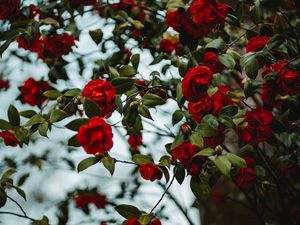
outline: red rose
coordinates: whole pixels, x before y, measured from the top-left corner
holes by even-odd
[[[196,153],[200,151],[200,149],[198,146],[194,145],[189,142],[184,142],[172,150],[172,160],[176,160],[175,159],[179,160],[182,165],[184,166],[188,166],[190,160]]]
[[[207,67],[214,73],[219,73],[223,71],[226,67],[222,64],[221,64],[217,55],[213,52],[206,52],[203,57],[202,62],[203,65]]]
[[[18,14],[20,9],[19,8],[19,4],[20,4],[19,0],[1,0],[0,5],[0,20],[7,20],[11,19]]]
[[[44,19],[48,17],[47,15],[46,15],[34,5],[32,3],[30,6],[29,4],[30,14],[31,18],[35,18],[37,15],[39,19]]]
[[[262,91],[261,96],[265,107],[270,108],[276,107],[280,107],[280,106],[282,102],[281,100],[276,100],[276,97],[278,93],[276,82],[277,81],[272,80],[268,80],[263,84],[262,89]]]
[[[53,35],[45,37],[42,42],[43,42],[44,46],[44,54],[43,59],[46,58],[58,58],[62,56],[63,55],[67,55],[70,51],[71,53],[71,48],[74,44],[75,46],[75,38],[67,33],[64,33],[60,35]]]
[[[35,34],[33,37],[27,38],[27,37],[23,35],[18,37],[17,39],[18,47],[20,48],[24,48],[25,50],[29,50],[38,54],[39,58],[43,58],[43,54],[42,49],[43,42],[41,37],[39,34]]]
[[[225,86],[221,85],[220,87],[219,85],[217,92],[210,96],[207,95],[202,97],[198,102],[190,102],[188,105],[188,110],[196,122],[200,123],[202,119],[205,115],[210,114],[217,115],[220,109],[227,105],[229,105],[233,103],[231,99],[228,97],[227,92],[230,90]]]
[[[4,80],[0,79],[0,91],[2,89],[7,90],[9,87],[9,81],[8,80]]]
[[[213,74],[210,69],[204,66],[196,66],[198,67],[191,68],[184,77],[182,81],[182,91],[185,98],[189,101],[194,102],[198,101],[201,97],[205,96],[209,85],[212,80],[213,76]]]
[[[99,194],[95,194],[91,196],[91,201],[98,209],[100,208],[104,208],[107,204],[106,195]]]
[[[149,224],[150,225],[162,225],[160,220],[158,219],[154,219],[156,220],[152,220]]]
[[[112,142],[113,135],[111,126],[105,122],[102,118],[98,117],[92,117],[87,125],[85,125],[81,126],[79,130],[77,135],[77,139],[79,143],[84,149],[88,154],[100,154],[111,149],[113,145],[113,140]]]
[[[256,52],[262,50],[269,40],[271,38],[268,36],[257,36],[250,38],[246,47],[246,51],[249,52]]]
[[[172,41],[168,39],[162,39],[160,42],[160,49],[161,51],[166,53],[170,53],[176,49],[176,43],[175,43]]]
[[[91,199],[89,194],[81,194],[83,195],[76,196],[75,199],[75,204],[77,208],[86,208],[89,204]]]
[[[254,170],[255,165],[255,161],[253,158],[247,157],[246,156],[245,160],[247,164],[247,168],[240,168],[237,175],[235,175],[233,179],[238,186],[244,189],[248,189],[252,187],[255,182],[256,178],[256,174]]]
[[[203,137],[204,142],[207,146],[211,148],[215,148],[219,145],[223,144],[223,143],[225,139],[225,128],[223,127],[218,129],[217,130],[215,136],[207,137]]]
[[[272,131],[270,125],[271,124],[273,120],[273,116],[271,112],[261,107],[258,107],[258,108],[252,111],[248,111],[245,115],[244,119],[238,126],[238,133],[241,138],[244,142],[253,145],[259,144],[257,143],[262,142],[269,140],[267,139],[272,136]]]
[[[84,193],[80,195],[75,197],[75,203],[77,208],[85,208],[91,203],[92,203],[98,208],[103,208],[107,205],[106,196],[107,195],[104,195],[96,193],[97,194],[89,193]]]
[[[141,225],[141,223],[139,222],[137,218],[133,217],[129,219],[124,225]]]
[[[8,146],[12,146],[14,147],[18,145],[19,143],[19,141],[18,141],[13,133],[9,131],[2,131],[1,133],[0,131],[0,136],[3,140],[4,144]]]
[[[84,88],[82,92],[82,96],[90,99],[96,102],[99,106],[101,110],[101,116],[104,117],[110,117],[112,113],[116,108],[115,99],[116,95],[115,94],[115,89],[111,84],[110,82],[104,80],[98,79],[96,80],[92,80],[87,83]]]
[[[139,167],[140,173],[143,179],[144,178],[146,180],[150,180],[152,182],[156,180],[160,180],[162,177],[162,173],[158,166],[152,163],[147,163],[145,164],[140,164]]]
[[[130,135],[128,141],[128,142],[130,146],[130,148],[135,149],[135,150],[141,145],[143,145],[142,136],[141,134],[138,134],[134,135]]]
[[[191,159],[187,166],[187,172],[192,176],[194,176],[200,174],[202,170],[202,166],[205,161],[206,161],[206,157],[195,157]]]
[[[43,102],[47,100],[47,98],[42,94],[46,91],[51,89],[50,84],[49,86],[48,82],[42,80],[38,81],[37,81],[32,78],[28,78],[30,79],[26,80],[21,88],[21,101],[29,104],[33,106],[37,106],[36,105],[40,106]]]
[[[172,27],[175,31],[180,32],[181,30],[181,17],[179,9],[177,9],[171,12],[167,13],[166,18],[166,22],[167,26]]]
[[[220,3],[214,0],[197,0],[192,3],[190,10],[192,14],[193,15],[192,20],[195,24],[205,27],[209,27],[211,29],[215,28],[218,25],[224,25],[226,16],[227,16],[228,12],[228,8],[226,4]]]

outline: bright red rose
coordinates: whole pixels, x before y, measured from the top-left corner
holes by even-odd
[[[108,151],[112,148],[113,144],[113,135],[111,126],[105,122],[102,118],[98,117],[92,117],[89,122],[88,124],[81,126],[79,130],[77,135],[77,139],[79,143],[84,149],[88,154],[100,154],[104,152]]]
[[[180,32],[181,30],[181,17],[179,9],[177,9],[171,12],[167,13],[166,18],[166,22],[167,26],[172,27],[175,31]]]
[[[141,223],[139,222],[137,218],[133,217],[129,219],[124,225],[141,225]]]
[[[170,53],[176,49],[176,43],[175,43],[172,41],[168,39],[162,39],[160,42],[160,49],[161,51],[166,53]]]
[[[101,110],[101,116],[104,117],[110,117],[112,113],[116,108],[115,99],[116,95],[115,94],[115,90],[111,83],[107,81],[99,79],[95,80],[92,80],[87,83],[84,88],[82,92],[82,96],[92,100],[98,104]]]
[[[13,18],[13,16],[15,17],[19,12],[19,4],[20,4],[19,0],[1,0],[0,5],[0,20],[8,20]]]
[[[172,150],[172,160],[176,160],[175,159],[179,160],[182,165],[184,166],[188,166],[189,163],[191,158],[198,152],[200,151],[200,148],[198,146],[194,145],[189,142],[184,142]]]
[[[29,38],[23,35],[18,37],[17,39],[18,47],[21,48],[26,49],[24,50],[29,50],[38,54],[39,58],[43,58],[43,53],[42,49],[43,43],[41,36],[39,34],[35,34],[33,37]]]
[[[202,97],[198,102],[189,102],[188,105],[188,110],[196,122],[200,123],[202,119],[205,115],[210,114],[217,115],[220,109],[228,105],[233,104],[232,100],[228,97],[227,92],[230,91],[226,86],[221,85],[220,87],[219,85],[217,92],[215,93],[211,96],[207,95]]]
[[[296,95],[300,90],[300,73],[294,70],[288,66],[286,66],[288,60],[282,60],[266,68],[267,69],[263,72],[263,76],[273,71],[277,73],[278,75],[276,82],[278,89],[279,94],[281,95],[285,95],[287,94],[292,95]]]
[[[0,79],[0,91],[2,89],[7,90],[8,89],[10,85],[9,86],[9,81],[8,80],[4,80]]]
[[[213,76],[213,74],[209,68],[204,66],[196,66],[198,67],[191,68],[184,77],[182,81],[182,91],[185,98],[189,101],[194,102],[198,101],[201,97],[206,96],[206,92],[212,80]]]
[[[75,45],[75,38],[67,33],[64,33],[60,35],[54,35],[48,36],[43,39],[44,49],[44,58],[58,58],[62,56],[63,55],[67,55],[70,51],[71,53],[71,47]]]
[[[203,65],[207,67],[214,73],[219,73],[223,71],[226,67],[220,62],[218,56],[213,52],[206,52],[203,57],[202,62]]]
[[[20,90],[21,92],[21,98],[22,102],[27,103],[33,106],[40,105],[48,99],[42,94],[46,91],[51,89],[50,84],[49,86],[48,82],[42,80],[38,81],[37,81],[32,78],[28,78],[30,79],[26,80]]]
[[[140,173],[143,179],[144,178],[146,180],[150,180],[152,182],[156,180],[160,180],[162,177],[162,173],[158,166],[152,163],[147,163],[145,164],[140,164],[139,167]]]
[[[272,131],[270,125],[271,124],[273,120],[273,116],[271,112],[261,107],[258,107],[258,108],[252,111],[248,111],[245,115],[244,119],[238,126],[238,133],[241,138],[244,142],[252,145],[256,145],[260,142],[264,142],[268,140],[272,135]]]
[[[158,219],[154,219],[156,220],[152,220],[149,224],[150,225],[162,225],[160,220]]]
[[[248,189],[252,187],[256,180],[256,174],[254,170],[255,165],[255,161],[253,158],[247,157],[246,156],[245,160],[247,164],[247,168],[240,168],[237,175],[234,176],[233,179],[238,186],[244,189]]]
[[[12,146],[14,147],[18,145],[19,143],[19,141],[18,141],[13,133],[9,131],[2,131],[1,133],[0,131],[0,136],[3,140],[4,144],[8,146]]]
[[[141,134],[138,134],[134,135],[130,135],[128,141],[128,142],[130,146],[130,148],[135,149],[135,150],[141,145],[143,145],[142,136]]]
[[[256,52],[262,50],[269,40],[271,38],[268,36],[257,36],[250,38],[246,47],[246,51],[249,52]]]
[[[224,25],[226,16],[227,16],[228,12],[228,8],[226,4],[220,3],[214,0],[197,0],[192,3],[190,10],[192,14],[193,15],[192,20],[195,24],[205,27],[209,27],[211,29],[215,28],[218,25]]]
[[[99,194],[95,194],[91,196],[91,202],[98,208],[104,208],[107,204],[106,195]]]

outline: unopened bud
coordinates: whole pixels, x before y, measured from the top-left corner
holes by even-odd
[[[134,101],[130,103],[130,108],[136,108],[134,109],[138,108],[138,107],[140,103],[138,101]]]
[[[74,100],[74,104],[81,104],[81,102],[79,98],[75,98]]]
[[[59,103],[63,103],[64,99],[63,100],[63,96],[59,96],[58,98],[57,96],[57,102]]]
[[[192,130],[190,126],[188,124],[184,124],[180,127],[180,131],[181,130],[183,134],[187,136],[191,134]]]
[[[218,155],[222,154],[223,150],[223,148],[219,145],[215,147],[215,153]]]

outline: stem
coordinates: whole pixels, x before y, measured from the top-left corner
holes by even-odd
[[[122,160],[115,159],[115,162],[121,163],[134,165],[138,166],[139,165],[133,162]]]
[[[9,196],[7,194],[7,198],[9,199],[17,205],[24,215],[25,216],[27,217],[27,215],[25,211],[19,203],[15,200]]]
[[[36,221],[36,220],[30,217],[23,215],[11,212],[5,211],[0,211],[0,214],[4,214],[13,215],[18,217],[25,218],[32,221]]]

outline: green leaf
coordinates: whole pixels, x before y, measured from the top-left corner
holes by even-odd
[[[142,225],[147,224],[149,224],[152,219],[154,216],[154,214],[152,213],[150,214],[144,214],[139,217],[139,220]]]
[[[60,91],[54,90],[49,90],[45,92],[44,91],[43,95],[48,98],[51,99],[53,99],[54,100],[63,95]]]
[[[29,118],[30,118],[37,114],[34,110],[24,110],[26,111],[22,111],[19,113],[22,117]]]
[[[111,80],[116,79],[114,78],[120,77],[120,75],[118,71],[113,67],[109,66],[109,76]]]
[[[43,216],[42,220],[36,220],[31,223],[31,225],[51,225],[49,223],[49,219],[45,216]]]
[[[279,47],[285,40],[285,37],[284,36],[279,34],[276,34],[270,38],[266,45],[266,49],[267,48],[270,50],[272,50]]]
[[[245,71],[248,77],[253,78],[251,79],[255,79],[258,73],[258,63],[256,59],[257,58],[254,58],[248,62],[245,66]]]
[[[70,122],[66,125],[64,126],[71,130],[76,131],[78,131],[81,126],[84,125],[88,124],[89,120],[90,119],[84,118],[78,118],[80,119],[76,119]]]
[[[127,219],[130,219],[132,217],[139,218],[141,214],[142,214],[140,210],[134,206],[125,204],[122,204],[117,206],[116,205],[115,209],[120,215]]]
[[[159,96],[155,94],[149,93],[147,94],[145,94],[142,99],[143,104],[147,106],[148,107],[154,107],[158,105],[162,105],[166,103],[164,99],[163,99]]]
[[[236,106],[232,105],[227,105],[229,106],[226,106],[221,109],[220,108],[219,115],[220,116],[226,116],[231,117],[235,115],[236,113],[237,115],[238,109]]]
[[[99,42],[100,44],[103,38],[103,33],[101,29],[98,29],[94,30],[90,30],[89,33],[90,36],[94,42],[95,42],[98,46]]]
[[[153,158],[151,156],[139,154],[134,154],[132,158],[132,161],[136,163],[137,164],[153,163]]]
[[[10,105],[8,109],[8,117],[10,124],[12,124],[14,126],[19,126],[20,124],[20,116],[18,110],[12,105]]]
[[[223,55],[219,55],[219,58],[220,62],[228,68],[230,69],[234,69],[234,68],[236,64],[235,60],[234,59],[231,55],[227,54],[221,54]]]
[[[1,180],[4,179],[10,178],[15,172],[16,174],[16,170],[14,169],[7,169],[9,170],[5,171],[1,178]]]
[[[179,82],[176,87],[176,99],[178,104],[181,105],[181,101],[183,97],[182,89],[182,85],[181,82]]]
[[[81,96],[81,90],[77,88],[73,88],[75,89],[71,89],[65,92],[64,95],[64,96],[73,97]]]
[[[225,49],[226,47],[226,42],[222,39],[218,38],[220,39],[216,39],[208,43],[205,47],[207,49],[217,49],[221,51]]]
[[[199,156],[203,156],[208,157],[213,156],[215,153],[214,149],[210,148],[206,148],[202,150],[194,155],[193,157]]]
[[[134,54],[131,58],[131,60],[130,60],[134,68],[137,70],[139,65],[140,59],[140,55],[138,54]]]
[[[136,80],[126,77],[119,77],[112,80],[111,83],[115,88],[116,92],[116,94],[122,94],[128,91],[134,87],[135,81]]]
[[[178,166],[174,168],[175,178],[180,185],[183,183],[185,176],[185,170],[184,168],[181,164],[179,165]]]
[[[41,123],[46,120],[44,118],[42,115],[38,114],[35,115],[29,119],[25,125],[26,126],[30,126]]]
[[[192,176],[190,183],[190,186],[192,191],[196,198],[200,200],[202,202],[206,202],[210,195],[211,191],[210,184],[209,186],[209,181],[207,177],[201,174],[202,175],[196,176]]]
[[[180,110],[176,110],[172,115],[172,123],[173,127],[175,125],[182,120],[184,116],[183,117],[183,112]]]
[[[68,146],[79,147],[81,146],[78,141],[77,139],[77,135],[75,135],[71,137],[68,141]]]
[[[59,22],[51,17],[47,17],[47,18],[40,20],[40,22],[41,24],[52,25],[57,28],[61,27],[60,26]]]
[[[109,156],[102,158],[101,161],[106,169],[110,172],[111,175],[113,175],[115,168],[115,159]]]
[[[50,115],[50,121],[51,123],[58,122],[66,118],[67,116],[68,118],[68,114],[64,111],[59,109],[56,109],[52,110],[52,111]]]
[[[171,150],[175,148],[181,144],[185,141],[184,135],[181,133],[179,133],[175,138],[171,146]]]
[[[121,68],[119,72],[121,77],[130,77],[134,76],[137,72],[135,68],[131,66],[127,65],[126,65],[122,67]]]
[[[87,98],[84,98],[83,103],[83,107],[86,114],[89,118],[96,116],[101,116],[101,110],[98,104],[92,100]]]
[[[227,158],[226,156],[217,156],[214,162],[215,162],[215,164],[221,173],[226,176],[230,176],[231,164],[231,163]]]
[[[30,175],[30,173],[26,173],[24,174],[18,179],[17,186],[21,186],[25,183],[27,179]]]
[[[41,123],[38,128],[39,134],[42,136],[47,137],[47,132],[49,127],[49,123],[46,121],[42,123]]]
[[[91,157],[87,158],[83,160],[78,164],[77,169],[78,173],[85,170],[86,169],[96,164],[100,161],[99,158],[95,157]]]
[[[20,188],[16,186],[14,186],[15,189],[20,196],[25,200],[26,200],[26,195],[24,191]]]
[[[242,168],[246,168],[247,166],[247,165],[244,159],[232,153],[227,153],[226,156],[226,158],[230,161],[232,165]]]
[[[11,124],[8,122],[2,119],[0,119],[0,129],[5,130],[11,130],[13,128]]]
[[[193,145],[195,145],[199,147],[199,148],[203,148],[204,144],[202,136],[197,132],[193,132],[189,137],[189,139]]]
[[[152,118],[149,110],[148,107],[142,104],[141,103],[138,107],[138,111],[140,115],[146,118],[153,120]]]

